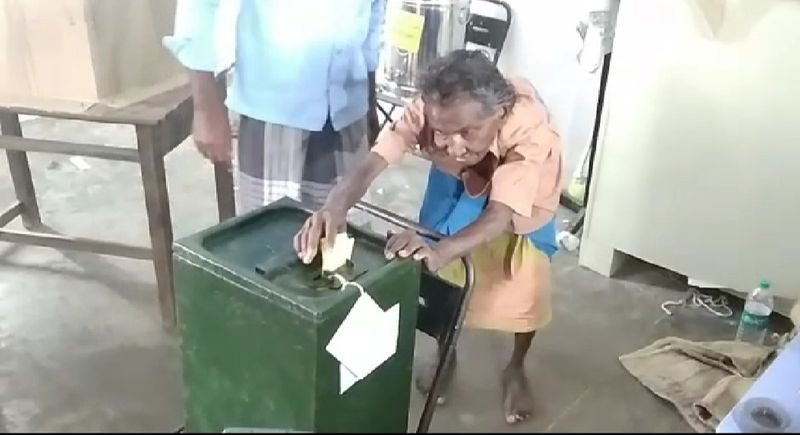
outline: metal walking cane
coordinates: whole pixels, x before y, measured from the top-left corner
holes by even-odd
[[[475,276],[474,267],[469,257],[465,256],[461,258],[465,271],[465,278],[464,287],[458,292],[453,305],[455,310],[443,327],[434,332],[429,328],[423,331],[434,336],[444,349],[437,364],[432,384],[426,398],[422,413],[418,423],[417,433],[427,433],[429,429],[435,410],[441,387],[442,375],[454,356],[456,346],[463,324],[466,313],[467,303],[474,288]],[[354,207],[385,221],[403,228],[412,230],[421,236],[429,238],[435,241],[441,240],[444,236],[403,217],[365,202],[359,202]],[[441,315],[433,310],[432,315]],[[419,291],[423,293],[423,287]]]

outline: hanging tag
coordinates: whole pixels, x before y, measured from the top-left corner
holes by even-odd
[[[367,292],[361,292],[360,296],[326,347],[326,350],[340,362],[340,395],[345,392],[354,385],[366,377],[396,353],[399,329],[399,323],[400,305],[396,304],[384,312]]]

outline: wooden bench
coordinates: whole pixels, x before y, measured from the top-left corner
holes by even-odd
[[[107,255],[149,260],[154,264],[161,317],[165,328],[172,331],[176,324],[172,269],[172,252],[173,234],[164,163],[164,157],[190,135],[193,115],[191,92],[188,85],[181,85],[123,107],[114,107],[98,104],[75,110],[52,104],[31,102],[19,103],[0,103],[0,150],[5,148],[17,202],[0,213],[0,241],[90,252]],[[101,240],[71,237],[46,231],[41,219],[35,191],[26,152],[39,152],[83,156],[102,159],[138,163],[140,167],[151,243],[150,247],[136,246]],[[78,120],[101,123],[134,125],[136,134],[137,149],[52,140],[29,139],[22,136],[19,115],[30,115],[67,120]],[[224,220],[234,215],[233,182],[231,171],[223,165],[215,165],[215,177],[219,219]],[[20,216],[25,230],[18,231],[3,227]]]

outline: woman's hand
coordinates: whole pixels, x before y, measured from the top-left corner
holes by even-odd
[[[416,260],[423,260],[431,271],[436,271],[459,257],[467,255],[477,247],[493,240],[505,231],[509,230],[512,223],[513,210],[504,204],[490,200],[486,208],[477,220],[455,234],[445,238],[432,246],[428,245],[423,239],[414,232],[409,230],[391,237],[387,243],[385,254],[387,259],[392,259],[398,256],[402,258],[411,257]]]
[[[294,238],[294,248],[299,258],[306,264],[310,264],[317,254],[321,239],[325,238],[327,243],[333,243],[336,236],[345,223],[346,213],[336,209],[327,207],[323,207],[308,218]]]
[[[300,259],[307,264],[311,263],[317,254],[319,247],[320,240],[324,237],[328,243],[334,243],[337,234],[345,227],[347,212],[366,192],[370,184],[388,164],[382,157],[375,153],[370,152],[357,166],[354,170],[345,176],[330,192],[324,206],[310,217],[306,221],[294,238],[293,242],[295,251]]]
[[[399,234],[393,235],[388,241],[385,250],[385,257],[390,260],[396,257],[405,258],[412,258],[417,261],[424,261],[428,269],[434,272],[440,269],[452,260],[437,250],[435,246],[428,245],[424,239],[412,230],[407,230]]]

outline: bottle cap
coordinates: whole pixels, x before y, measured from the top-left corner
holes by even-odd
[[[766,289],[770,287],[770,283],[768,280],[764,279],[761,279],[759,283],[759,287]]]

